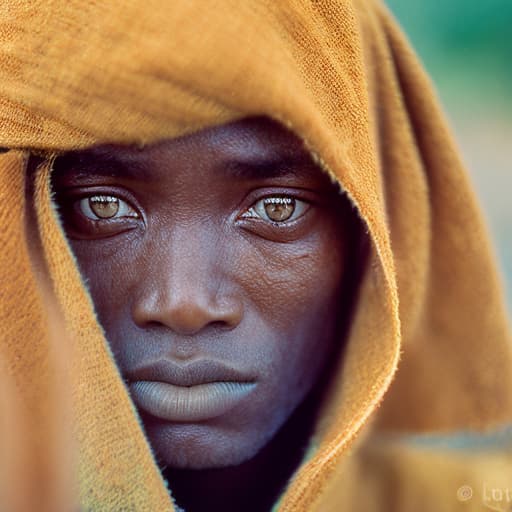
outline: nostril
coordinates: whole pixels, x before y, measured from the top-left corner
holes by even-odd
[[[132,309],[132,318],[137,327],[146,328],[165,326],[178,334],[190,336],[208,327],[220,330],[231,330],[241,321],[243,308],[239,302],[224,301],[220,304],[212,302],[189,299],[180,301],[171,300],[174,296],[170,295],[158,298],[154,297],[150,300],[141,299],[134,303]]]
[[[176,333],[188,336],[195,334],[207,327],[222,330],[231,330],[239,324],[243,316],[244,305],[240,295],[232,289],[227,290],[226,285],[216,285],[216,281],[198,274],[192,277],[186,273],[176,276],[177,268],[173,273],[162,280],[150,280],[145,285],[141,283],[138,293],[134,294],[131,306],[132,319],[138,327],[143,328],[158,326],[165,326]]]
[[[232,324],[229,322],[221,320],[206,323],[198,329],[194,328],[188,328],[182,325],[178,326],[174,324],[173,332],[186,337],[196,335],[199,331],[203,331],[206,329],[213,334],[216,332],[229,331],[235,328],[237,324]],[[139,326],[148,329],[153,329],[157,330],[162,328],[167,328],[171,327],[168,323],[157,321],[151,321]]]
[[[232,329],[236,326],[231,324],[227,321],[223,321],[219,320],[217,321],[212,322],[208,325],[213,329],[224,330],[230,330]]]
[[[137,322],[137,325],[140,327],[144,327],[150,329],[156,329],[160,328],[165,325],[162,322],[154,320],[146,322],[143,324],[141,324]]]

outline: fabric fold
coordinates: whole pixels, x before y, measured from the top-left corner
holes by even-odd
[[[109,143],[143,145],[245,117],[266,116],[282,123],[302,139],[317,163],[346,192],[365,227],[370,251],[346,347],[311,441],[315,448],[293,476],[277,507],[279,511],[333,510],[338,503],[354,510],[379,510],[380,499],[367,498],[362,506],[354,493],[366,485],[380,497],[388,469],[408,492],[421,483],[421,468],[445,468],[433,455],[394,446],[381,449],[379,435],[469,431],[484,432],[512,423],[512,343],[495,262],[475,197],[429,81],[389,11],[377,0],[346,0],[313,2],[260,0],[252,3],[181,1],[78,2],[65,0],[26,3],[6,0],[0,9],[0,146],[9,150],[0,154],[0,215],[2,304],[0,358],[8,385],[18,397],[31,453],[14,440],[32,473],[25,479],[28,499],[42,496],[38,510],[63,510],[73,499],[64,485],[75,463],[61,454],[59,414],[70,406],[75,442],[80,506],[85,510],[173,511],[172,501],[114,360],[52,203],[50,176],[54,157],[64,151]],[[447,479],[431,484],[444,496],[453,493],[462,465],[446,464]],[[512,467],[512,459],[502,451],[499,464],[483,463],[484,453],[473,464],[484,464],[489,478]],[[417,501],[386,497],[392,510],[407,510]],[[13,410],[7,395],[0,412]]]

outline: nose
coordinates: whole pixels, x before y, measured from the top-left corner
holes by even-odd
[[[229,279],[229,274],[223,267],[228,263],[223,255],[211,249],[212,244],[201,244],[199,238],[189,235],[184,237],[173,237],[173,243],[169,244],[162,257],[152,258],[152,262],[146,267],[148,270],[144,282],[140,284],[132,304],[132,319],[138,327],[145,327],[158,325],[165,326],[180,335],[194,335],[208,326],[212,326],[233,329],[240,323],[243,315],[243,303]],[[162,244],[158,244],[158,250],[162,252]],[[153,257],[156,251],[151,251]]]

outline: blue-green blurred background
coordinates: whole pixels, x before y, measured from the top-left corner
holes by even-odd
[[[489,226],[501,268],[510,311],[512,315],[512,0],[386,0],[389,7],[398,19],[433,79],[461,149]]]

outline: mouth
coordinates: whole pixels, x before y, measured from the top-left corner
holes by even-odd
[[[185,422],[205,420],[219,416],[229,411],[245,398],[257,384],[253,382],[214,382],[187,387],[177,386],[167,383],[155,381],[137,381],[130,384],[131,393],[135,404],[149,414],[168,421]]]
[[[146,413],[167,421],[186,422],[206,420],[224,414],[244,400],[253,390],[256,386],[255,379],[243,374],[234,368],[218,361],[210,360],[197,360],[183,365],[167,359],[162,359],[129,373],[129,390],[135,405]]]

